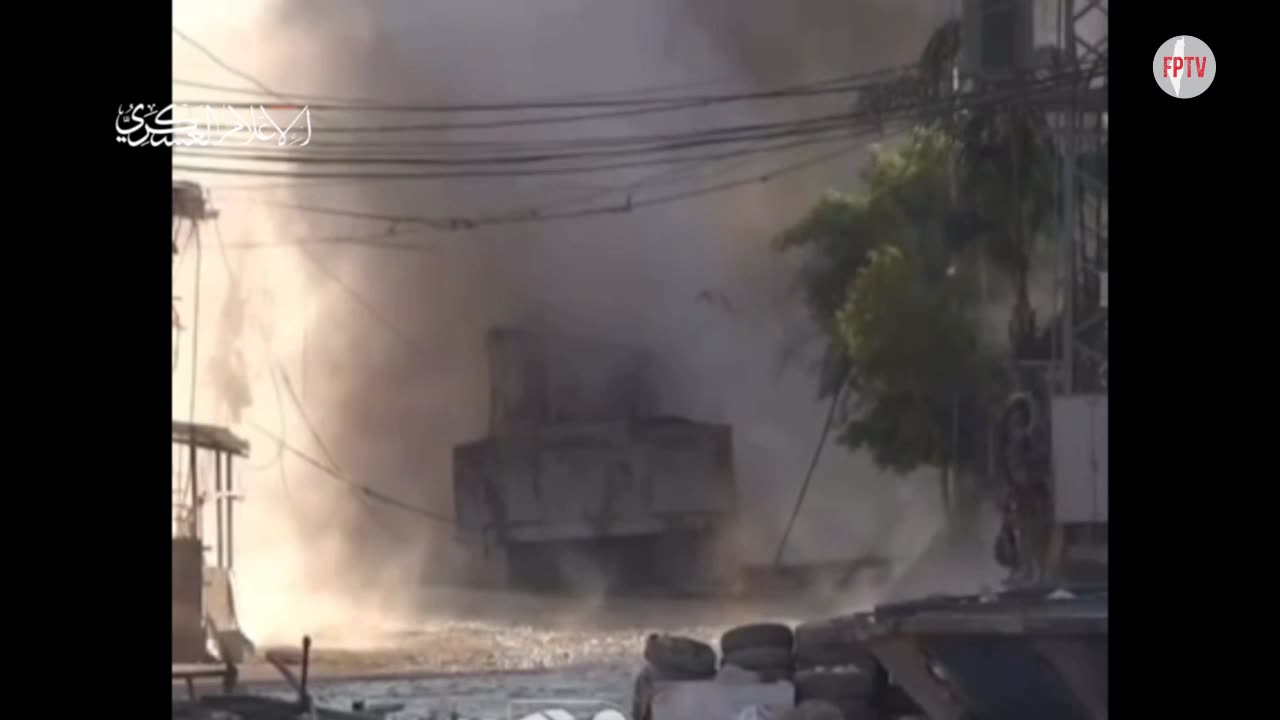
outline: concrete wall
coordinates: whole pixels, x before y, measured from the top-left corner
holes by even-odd
[[[497,524],[503,526],[512,541],[570,540],[597,537],[661,533],[670,529],[707,527],[733,511],[735,502],[730,429],[726,427],[677,420],[549,426],[521,438],[491,438],[455,449],[454,464],[456,510],[462,532],[475,534]]]

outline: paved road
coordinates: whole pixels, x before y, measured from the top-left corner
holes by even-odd
[[[628,709],[635,674],[643,663],[641,655],[645,634],[656,631],[681,633],[715,644],[721,632],[734,624],[770,619],[793,622],[855,609],[855,604],[813,601],[803,604],[785,600],[746,602],[633,598],[601,601],[450,590],[437,591],[424,598],[421,622],[406,622],[394,627],[363,627],[357,617],[347,626],[314,631],[311,673],[314,696],[322,703],[349,708],[354,699],[377,703],[405,703],[405,712],[393,718],[427,718],[435,710],[444,718],[454,709],[464,718],[506,718],[510,699],[567,698],[603,700]],[[253,661],[242,667],[243,684],[253,691],[288,697],[290,693],[272,667]]]

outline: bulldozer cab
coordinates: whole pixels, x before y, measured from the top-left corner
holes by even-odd
[[[234,552],[234,503],[242,497],[236,489],[235,458],[248,457],[249,444],[222,427],[174,421],[172,429],[173,470],[171,479],[172,581],[172,659],[174,663],[237,662],[254,648],[240,629],[235,607],[233,582]]]

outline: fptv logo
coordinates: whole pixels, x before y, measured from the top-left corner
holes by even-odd
[[[1165,42],[1156,53],[1153,65],[1154,78],[1159,86],[1170,96],[1180,99],[1188,99],[1204,93],[1212,83],[1216,73],[1216,59],[1206,42],[1192,36],[1177,36]]]

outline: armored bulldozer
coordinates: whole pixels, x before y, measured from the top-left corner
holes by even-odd
[[[455,447],[453,460],[454,496],[461,541],[469,548],[472,583],[546,590],[700,592],[715,584],[721,570],[721,541],[735,511],[732,434],[729,426],[658,415],[643,354],[596,343],[501,329],[490,332],[487,342],[492,402],[490,432],[487,437]]]

